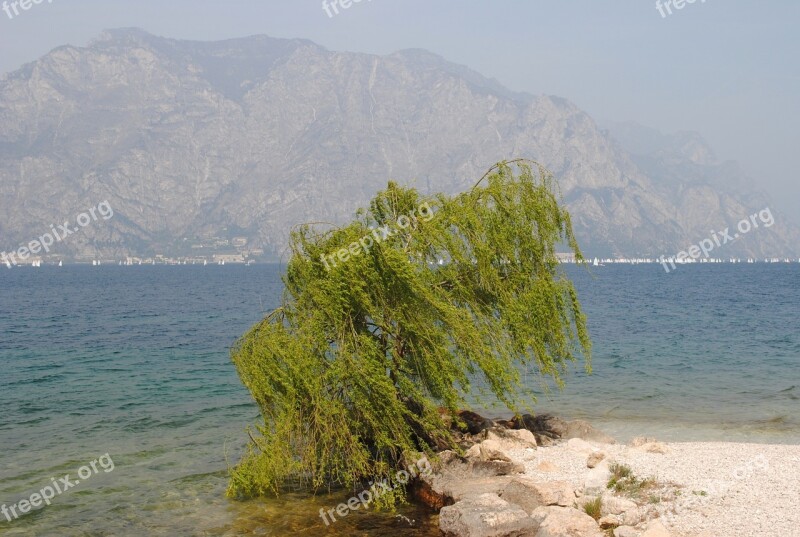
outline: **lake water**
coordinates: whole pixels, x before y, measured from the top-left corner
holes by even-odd
[[[392,516],[356,512],[327,529],[317,515],[319,507],[333,508],[342,498],[293,494],[278,499],[237,502],[224,498],[228,464],[235,463],[246,440],[245,427],[258,421],[258,412],[237,377],[227,352],[234,340],[278,303],[282,287],[278,265],[210,267],[77,267],[1,270],[0,280],[0,504],[13,505],[68,473],[75,479],[78,469],[108,452],[114,463],[113,471],[100,470],[51,501],[52,505],[9,522],[0,514],[1,535],[121,536],[348,535],[437,536],[435,521],[424,510],[411,506]],[[800,265],[686,265],[667,275],[659,265],[597,267],[590,271],[566,266],[578,286],[594,342],[594,375],[588,376],[576,365],[563,391],[540,395],[535,410],[586,418],[622,440],[644,433],[666,440],[727,440],[800,444]],[[503,415],[502,408],[489,408],[488,414]]]

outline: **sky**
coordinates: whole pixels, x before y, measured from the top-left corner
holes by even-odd
[[[11,17],[0,10],[0,73],[10,72],[64,44],[84,46],[107,28],[138,27],[159,36],[209,41],[264,33],[273,37],[306,38],[333,50],[386,54],[405,48],[424,48],[495,79],[514,90],[565,97],[599,120],[634,121],[667,132],[691,130],[701,133],[722,160],[737,160],[773,200],[773,207],[800,223],[800,187],[794,157],[798,142],[797,123],[800,118],[800,2],[793,0],[752,1],[748,0],[660,0],[660,11],[655,0],[362,0],[326,13],[321,0],[41,0]]]

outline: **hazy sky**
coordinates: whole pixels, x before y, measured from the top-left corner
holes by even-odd
[[[797,124],[800,114],[800,3],[796,0],[698,0],[662,17],[652,0],[480,0],[362,0],[330,18],[317,0],[45,0],[11,19],[0,10],[0,72],[11,71],[63,44],[85,45],[103,29],[135,26],[166,37],[207,40],[263,34],[279,37],[305,37],[331,49],[385,54],[404,48],[424,48],[492,77],[513,89],[566,97],[598,119],[631,120],[666,131],[697,130],[708,140],[722,159],[738,159],[774,200],[774,206],[798,221],[800,189],[794,158],[798,143]]]

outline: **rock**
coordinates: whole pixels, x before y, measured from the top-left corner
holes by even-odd
[[[613,444],[617,442],[611,437],[595,428],[589,423],[583,420],[574,420],[567,423],[566,430],[562,437],[564,439],[579,438],[583,440],[607,444]]]
[[[528,478],[514,478],[500,494],[503,499],[521,507],[530,514],[539,507],[554,506],[573,507],[575,503],[575,491],[569,483],[564,481],[558,481],[538,483]]]
[[[637,509],[638,505],[633,501],[623,498],[615,496],[610,493],[605,493],[602,498],[602,505],[601,514],[621,515],[629,511]]]
[[[550,438],[546,436],[536,435],[535,436],[537,443],[540,447],[549,447],[557,444],[557,440]]]
[[[631,440],[630,446],[639,450],[651,453],[666,454],[669,450],[665,444],[658,441],[654,438],[648,437],[636,437]]]
[[[553,464],[552,462],[548,461],[543,461],[537,465],[536,468],[538,471],[548,473],[553,473],[558,471],[558,467]]]
[[[664,526],[660,521],[655,520],[650,522],[647,527],[644,533],[642,533],[640,537],[671,537],[671,534]]]
[[[465,424],[459,429],[463,432],[468,432],[471,434],[478,434],[485,430],[495,426],[492,421],[485,418],[474,412],[463,410],[458,412],[458,416]]]
[[[649,453],[660,454],[664,454],[668,453],[669,449],[665,444],[658,442],[652,442],[650,443],[646,443],[637,448],[635,448]]]
[[[537,442],[541,446],[545,446],[552,445],[555,440],[561,439],[567,429],[567,423],[563,420],[554,416],[546,414],[542,414],[535,416],[526,414],[516,419],[516,429],[525,429],[533,433]]]
[[[632,447],[639,447],[645,444],[651,443],[655,443],[658,441],[654,438],[646,437],[636,437],[631,440],[630,445]]]
[[[472,446],[465,452],[464,457],[467,459],[476,459],[480,460],[482,455],[481,456],[481,451],[480,444],[476,444]]]
[[[536,537],[605,537],[596,522],[588,515],[574,508],[550,506],[552,507],[540,507],[535,510],[531,517],[539,528],[535,534]]]
[[[639,533],[636,529],[630,526],[619,526],[613,530],[614,537],[638,537]]]
[[[434,465],[434,472],[427,475],[421,475],[412,485],[412,493],[420,502],[432,509],[438,510],[445,506],[453,504],[471,495],[490,492],[500,493],[513,478],[494,475],[475,475],[474,468],[475,462],[461,457],[451,451],[446,451],[439,454],[439,460]],[[496,463],[508,465],[508,463]]]
[[[622,523],[627,526],[637,526],[643,522],[647,517],[646,511],[639,507],[625,511],[622,516]]]
[[[571,450],[575,452],[587,455],[591,454],[599,450],[584,440],[579,438],[572,438],[567,441],[567,447]]]
[[[440,512],[439,521],[439,528],[446,537],[532,537],[536,535],[536,528],[535,521],[523,510],[519,507],[508,503],[495,494],[489,493],[469,497],[451,506],[443,507]]]
[[[482,461],[495,461],[512,462],[512,458],[504,452],[504,446],[501,446],[500,442],[492,439],[484,440],[484,441],[477,445],[479,449],[480,459]]]
[[[597,464],[597,466],[589,471],[586,475],[584,483],[584,490],[586,494],[596,493],[601,494],[606,491],[608,482],[611,476],[610,469],[610,465],[608,459],[606,459]]]
[[[601,451],[597,451],[590,454],[587,460],[587,468],[595,468],[600,462],[606,458],[606,454]]]
[[[619,526],[620,520],[617,515],[604,515],[598,520],[598,524],[600,528],[605,530]]]
[[[496,425],[508,429],[513,430],[518,429],[517,424],[514,420],[498,419],[494,419],[493,421]]]
[[[483,461],[485,460],[472,461],[472,473],[477,476],[487,477],[498,476],[507,476],[525,473],[525,467],[521,462],[513,461],[509,462],[505,461],[493,460]]]
[[[516,430],[496,427],[483,432],[486,439],[498,442],[503,449],[508,450],[524,448],[536,449],[538,446],[535,436],[529,431],[524,429]]]

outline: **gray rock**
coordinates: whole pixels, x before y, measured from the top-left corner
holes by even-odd
[[[608,482],[611,476],[609,461],[607,459],[602,461],[594,468],[587,473],[584,482],[584,490],[585,494],[596,494],[600,495],[606,491]]]
[[[604,537],[603,533],[593,518],[575,508],[563,507],[540,507],[534,511],[531,518],[536,522],[538,529],[535,537]]]
[[[487,477],[498,476],[509,476],[525,473],[525,467],[521,462],[513,461],[510,462],[494,460],[482,461],[484,460],[472,461],[472,473],[477,476]]]
[[[466,498],[452,505],[441,509],[439,517],[439,528],[446,537],[534,537],[536,533],[536,525],[533,519],[522,509],[505,501],[495,494],[488,493]]]
[[[638,508],[638,505],[634,502],[628,499],[619,497],[609,493],[605,493],[602,497],[602,506],[601,513],[604,515],[608,514],[617,515],[621,515],[626,512],[634,510]]]
[[[485,439],[495,441],[500,445],[502,449],[507,450],[525,448],[537,449],[538,445],[534,434],[528,430],[524,429],[518,430],[497,427],[484,431]]]
[[[497,441],[492,439],[489,439],[477,444],[480,455],[479,461],[498,461],[511,463],[513,462],[510,456],[505,453],[506,446]]]
[[[564,481],[558,481],[538,483],[528,478],[515,478],[506,486],[500,495],[503,499],[521,507],[528,513],[532,513],[539,507],[554,506],[573,507],[575,503],[575,491],[569,483]]]
[[[414,494],[421,501],[433,509],[437,509],[461,500],[471,495],[483,493],[500,493],[514,479],[510,476],[509,465],[515,470],[514,463],[476,461],[463,458],[451,451],[446,451],[439,454],[440,460],[434,465],[434,472],[427,475],[421,475],[419,480],[415,485]],[[474,465],[479,464],[477,473]]]
[[[634,527],[628,526],[619,526],[613,530],[614,537],[639,537],[639,533]]]
[[[564,435],[567,429],[567,422],[558,417],[546,414],[541,414],[534,416],[529,414],[525,414],[520,417],[517,424],[518,428],[525,429],[533,433],[539,446],[549,446]]]
[[[660,521],[655,520],[650,522],[647,526],[646,530],[641,535],[641,537],[671,537],[671,533],[667,529]]]
[[[562,438],[566,439],[577,438],[587,441],[609,444],[613,444],[617,442],[613,438],[592,426],[591,424],[583,420],[574,420],[567,423],[566,430]]]

